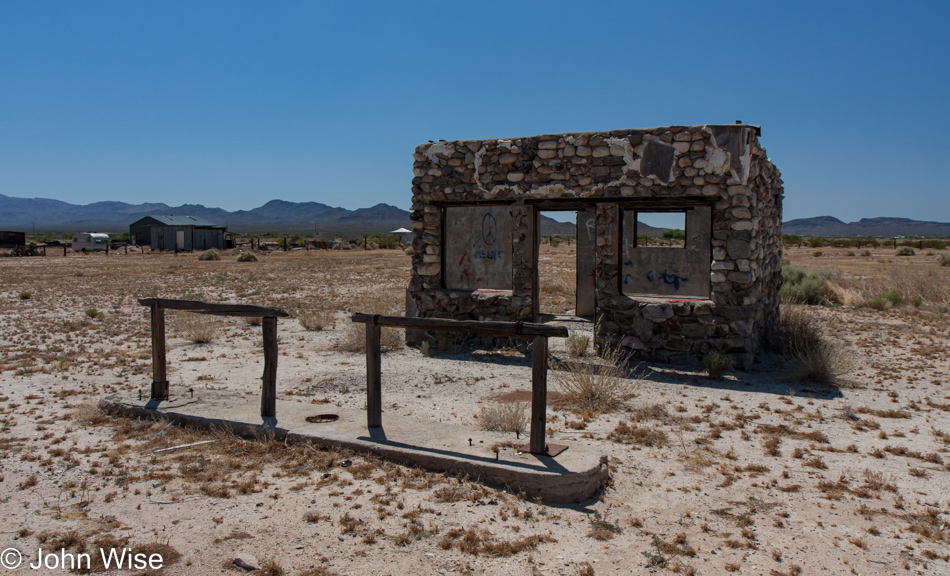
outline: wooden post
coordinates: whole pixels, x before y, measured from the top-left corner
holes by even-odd
[[[381,330],[375,318],[366,323],[366,350],[367,372],[367,423],[369,428],[382,426],[381,417],[381,362],[380,339]]]
[[[533,341],[532,402],[531,411],[529,451],[534,454],[542,454],[546,452],[545,445],[547,374],[547,365],[548,345],[547,336],[534,336]]]
[[[263,318],[262,324],[264,357],[264,370],[262,382],[261,415],[264,418],[276,416],[276,384],[278,355],[277,332],[277,317],[270,316]]]
[[[63,246],[64,258],[67,257],[67,246],[65,245]]]
[[[153,379],[151,390],[151,400],[167,400],[169,396],[169,385],[166,372],[165,328],[164,311],[160,303],[152,303],[151,308],[151,325],[152,347]]]

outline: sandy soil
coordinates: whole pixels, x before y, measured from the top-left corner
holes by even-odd
[[[626,383],[635,394],[617,411],[595,417],[552,408],[547,426],[551,439],[574,437],[611,460],[612,483],[599,499],[560,507],[526,500],[463,478],[427,473],[360,456],[259,441],[103,416],[92,403],[107,392],[147,390],[151,379],[148,313],[135,299],[156,296],[281,306],[298,317],[328,310],[336,325],[309,331],[295,318],[280,320],[279,397],[325,407],[365,407],[364,355],[339,349],[360,337],[346,319],[351,312],[401,312],[410,259],[397,251],[268,253],[251,263],[236,263],[236,253],[226,253],[221,261],[199,262],[195,255],[132,254],[0,259],[0,509],[4,519],[0,549],[15,548],[34,563],[37,549],[92,553],[115,546],[164,555],[166,574],[236,574],[235,557],[267,574],[727,574],[950,574],[950,320],[939,290],[950,284],[950,269],[938,267],[933,255],[898,258],[885,249],[850,257],[846,249],[790,250],[786,256],[798,267],[831,269],[853,293],[872,292],[898,281],[930,290],[920,308],[908,304],[881,311],[859,306],[808,307],[829,338],[850,345],[859,360],[857,368],[835,386],[787,380],[780,356],[763,354],[752,368],[712,380],[696,367],[641,363]],[[531,357],[514,347],[493,352],[434,346],[428,355],[396,344],[382,356],[385,416],[474,424],[480,411],[530,388]],[[259,395],[261,371],[260,328],[235,318],[214,319],[212,343],[193,343],[182,318],[169,318],[168,363],[173,395],[204,387]],[[544,308],[559,314],[570,308],[572,247],[543,247]],[[551,343],[554,357],[565,357],[564,341]],[[207,440],[215,442],[158,453],[166,448]],[[62,573],[60,569],[31,571],[23,565],[13,573]]]

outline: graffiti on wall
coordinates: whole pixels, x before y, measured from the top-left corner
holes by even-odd
[[[446,258],[447,268],[445,274],[446,288],[471,290],[484,289],[511,289],[511,232],[512,228],[510,208],[506,206],[479,206],[475,207],[452,207],[446,209]]]

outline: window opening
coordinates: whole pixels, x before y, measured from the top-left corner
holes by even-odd
[[[636,218],[637,222],[636,229],[636,247],[652,246],[659,247],[686,248],[686,211],[672,212],[660,212],[636,211]]]

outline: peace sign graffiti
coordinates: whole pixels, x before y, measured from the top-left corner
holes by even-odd
[[[495,217],[490,213],[486,213],[483,218],[482,223],[482,239],[485,245],[491,245],[495,243],[497,232],[497,223]]]

